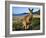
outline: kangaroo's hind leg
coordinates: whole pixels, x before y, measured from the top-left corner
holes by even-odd
[[[23,26],[25,30],[27,29],[26,24],[25,20],[24,22],[23,20]]]

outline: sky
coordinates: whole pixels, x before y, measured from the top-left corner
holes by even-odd
[[[12,7],[12,13],[15,14],[26,13],[30,12],[29,11],[28,8],[32,9],[32,7]],[[33,6],[33,12],[35,12],[39,10],[39,8],[34,8]]]

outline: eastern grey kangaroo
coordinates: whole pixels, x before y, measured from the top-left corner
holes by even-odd
[[[30,11],[30,7],[29,10],[30,14],[29,12],[27,16],[23,16],[25,17],[21,20],[23,20],[22,23],[25,30],[28,29],[32,21],[33,16],[32,13],[33,9],[31,10]]]

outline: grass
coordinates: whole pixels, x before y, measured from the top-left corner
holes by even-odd
[[[38,30],[36,29],[40,30],[40,18],[33,18],[32,21],[32,30]],[[13,31],[18,30],[16,29],[20,30],[23,30],[24,28],[22,26],[22,21],[18,21],[17,19],[17,22],[13,22],[13,26],[11,27],[13,27]],[[31,28],[31,27],[30,26],[30,28]],[[29,28],[29,30],[30,30],[30,29]]]
[[[37,29],[40,29],[40,18],[33,18],[33,20],[32,20],[32,29],[35,29],[35,28]],[[36,27],[37,27],[37,28]]]

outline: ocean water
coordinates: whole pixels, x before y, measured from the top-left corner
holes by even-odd
[[[13,16],[26,16],[30,14],[27,13],[23,13],[19,14],[13,14]]]

